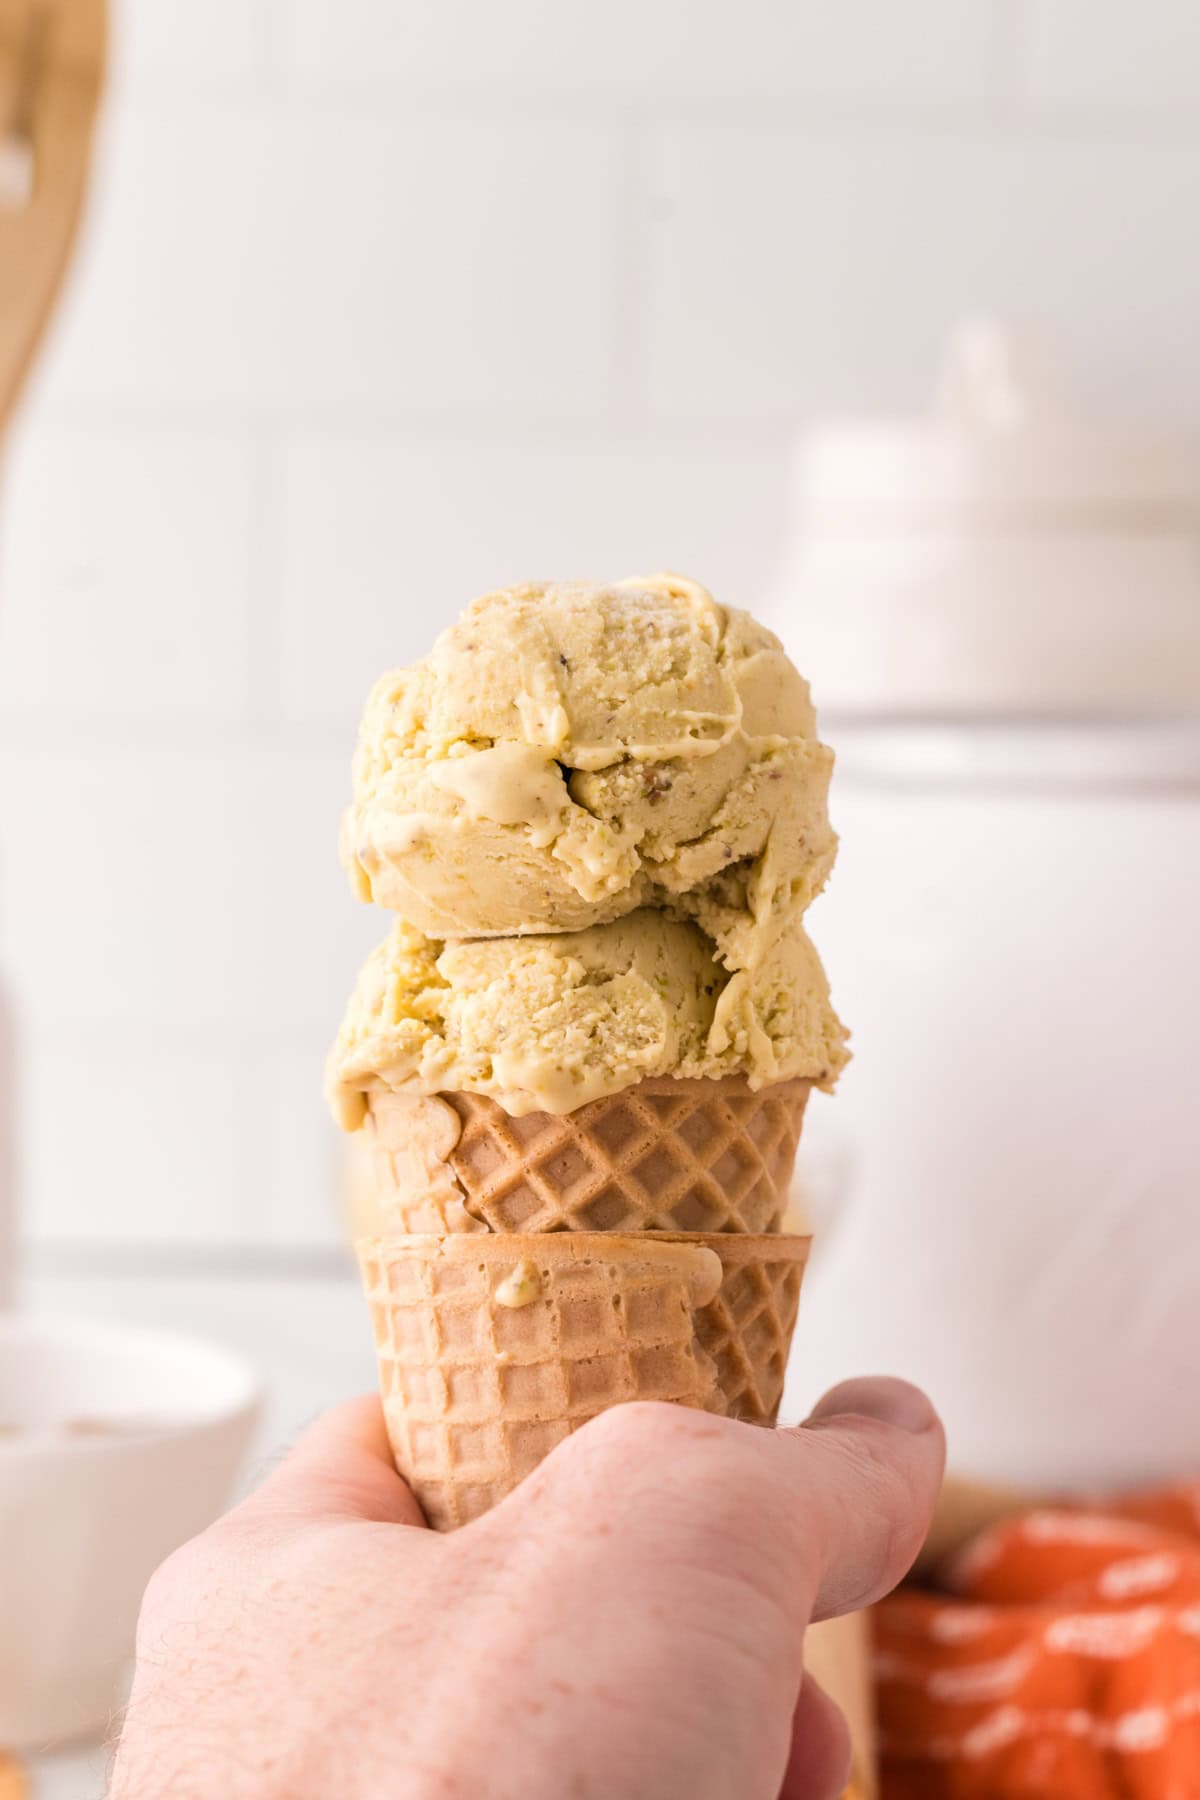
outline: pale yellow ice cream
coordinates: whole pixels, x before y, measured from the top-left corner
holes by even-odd
[[[755,1087],[801,1075],[829,1086],[846,1057],[843,1033],[801,916],[826,879],[837,846],[825,808],[833,755],[818,739],[807,686],[771,633],[683,577],[663,575],[605,586],[528,584],[477,599],[420,664],[380,680],[367,703],[354,768],[354,800],[343,826],[343,854],[358,893],[395,911],[400,922],[364,968],[329,1063],[329,1093],[342,1124],[355,1129],[375,1088],[487,1093],[511,1112],[565,1112],[652,1075],[746,1076]]]
[[[695,925],[643,908],[619,920],[576,933],[446,942],[430,940],[400,922],[363,968],[329,1063],[329,1090],[339,1122],[352,1131],[363,1121],[367,1092],[391,1089],[423,1094],[467,1090],[491,1095],[513,1115],[539,1110],[563,1114],[645,1077],[667,1074],[688,1078],[748,1074],[754,1087],[799,1075],[829,1085],[845,1060],[844,1033],[831,1008],[828,987],[817,955],[796,914],[760,967],[730,974],[714,961],[712,945]]]
[[[535,584],[489,594],[473,603],[420,664],[382,679],[368,702],[355,763],[355,799],[345,821],[342,851],[358,890],[436,939],[579,929],[667,899],[702,923],[724,953],[729,932],[768,928],[775,903],[812,900],[826,878],[836,847],[825,807],[832,755],[817,739],[808,689],[774,636],[741,612],[719,607],[702,587],[677,577],[661,576],[604,587]]]

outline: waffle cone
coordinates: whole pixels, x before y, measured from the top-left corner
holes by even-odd
[[[691,1080],[652,1078],[562,1116],[539,1112],[513,1118],[489,1097],[460,1092],[432,1098],[382,1091],[369,1096],[366,1130],[371,1145],[381,1228],[386,1232],[479,1232],[510,1233],[603,1232],[766,1233],[780,1230],[811,1082],[799,1078],[753,1091],[743,1077]]]
[[[569,1433],[611,1405],[633,1400],[671,1401],[730,1416],[770,1423],[778,1408],[809,1240],[784,1235],[666,1234],[643,1236],[559,1232],[550,1234],[403,1236],[363,1240],[358,1248],[375,1338],[387,1426],[394,1459],[436,1530],[457,1527],[489,1509]]]

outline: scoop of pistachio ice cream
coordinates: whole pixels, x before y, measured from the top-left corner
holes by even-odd
[[[742,612],[718,606],[704,588],[676,576],[657,576],[607,586],[530,584],[485,595],[439,638],[424,662],[382,678],[367,703],[354,770],[354,800],[343,827],[343,855],[357,889],[435,939],[579,930],[657,903],[699,920],[723,951],[730,933],[765,930],[768,913],[781,902],[807,904],[824,883],[836,849],[825,806],[832,755],[818,740],[808,688],[773,635]]]
[[[739,1073],[758,1085],[802,1075],[829,1086],[845,1059],[844,1032],[831,1008],[827,983],[816,953],[795,914],[755,970],[727,971],[714,959],[712,943],[695,924],[644,908],[616,921],[570,933],[456,941],[431,940],[400,922],[364,965],[328,1064],[328,1088],[336,1116],[351,1131],[362,1122],[368,1093],[390,1089],[425,1094],[465,1090],[489,1094],[514,1115],[540,1110],[563,1114],[648,1076],[711,1077]]]

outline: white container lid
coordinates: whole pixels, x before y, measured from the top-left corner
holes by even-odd
[[[830,423],[804,436],[797,450],[792,508],[780,570],[764,610],[796,654],[824,710],[845,713],[1178,711],[1200,704],[1200,454],[1195,446],[1165,434],[1093,424],[1073,411],[1052,360],[1036,343],[989,319],[961,324],[947,346],[934,406],[927,418]]]

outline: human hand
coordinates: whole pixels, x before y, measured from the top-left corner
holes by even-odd
[[[901,1383],[870,1378],[833,1389],[801,1428],[771,1431],[664,1404],[620,1405],[570,1437],[502,1504],[463,1530],[444,1536],[426,1530],[414,1498],[392,1469],[378,1401],[354,1400],[314,1424],[256,1494],[166,1561],[148,1587],[139,1624],[136,1675],[113,1774],[113,1800],[427,1800],[434,1795],[530,1800],[831,1800],[845,1782],[849,1758],[844,1721],[803,1670],[803,1634],[809,1621],[868,1605],[895,1585],[911,1564],[930,1519],[945,1457],[941,1426],[923,1394]]]

